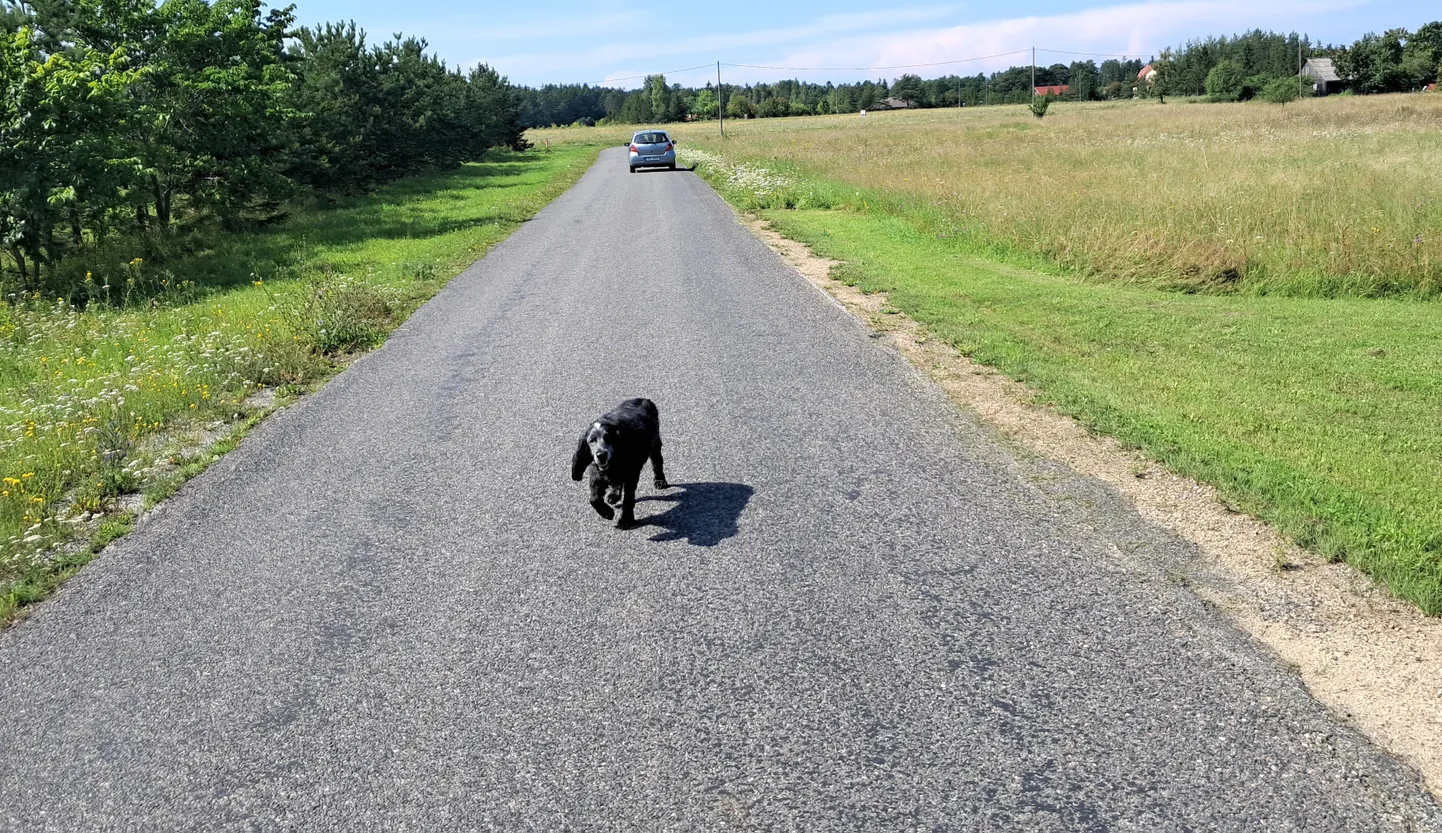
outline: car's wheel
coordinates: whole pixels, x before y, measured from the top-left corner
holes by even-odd
[[[634,167],[629,167],[629,169],[630,173],[634,174],[636,172],[636,168]]]
[[[673,163],[668,165],[668,169],[671,171],[675,171],[677,166]]]

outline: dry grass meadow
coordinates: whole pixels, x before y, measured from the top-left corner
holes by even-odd
[[[1194,291],[1326,297],[1438,296],[1442,286],[1442,95],[1415,94],[1306,100],[1287,105],[1127,102],[1055,105],[1040,122],[1018,106],[728,122],[725,142],[718,139],[716,122],[671,126],[684,145],[698,141],[734,162],[756,163],[785,175],[788,163],[815,177],[893,196],[915,208],[931,208],[939,233],[955,234],[994,251],[1035,255],[1091,277]],[[535,134],[553,142],[629,137],[630,127],[546,130]],[[867,197],[833,193],[812,195],[823,202]]]

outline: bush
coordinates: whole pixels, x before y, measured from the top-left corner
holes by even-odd
[[[1234,61],[1222,60],[1210,71],[1205,80],[1205,87],[1208,99],[1214,102],[1234,102],[1240,99],[1247,80],[1242,67]]]
[[[1311,91],[1304,83],[1300,83],[1297,77],[1277,78],[1269,82],[1262,90],[1260,95],[1263,100],[1277,104],[1286,104]]]
[[[362,281],[327,272],[308,278],[299,295],[277,305],[303,343],[317,354],[335,355],[351,350],[371,347],[383,339],[393,312],[389,299],[377,288]]]
[[[1245,79],[1239,96],[1239,100],[1244,101],[1249,101],[1261,94],[1262,90],[1269,84],[1276,79],[1276,77],[1265,73],[1252,76]]]
[[[725,108],[727,117],[735,119],[749,118],[755,115],[755,110],[751,102],[742,95],[738,94],[732,94],[728,100]]]

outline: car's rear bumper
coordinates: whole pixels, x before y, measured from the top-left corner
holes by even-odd
[[[660,154],[629,154],[629,166],[634,169],[648,167],[670,167],[676,165],[676,154],[674,150],[669,152]]]

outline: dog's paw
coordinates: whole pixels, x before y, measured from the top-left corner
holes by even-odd
[[[601,501],[593,501],[591,504],[597,513],[606,520],[612,520],[615,516],[615,512],[612,507]]]
[[[622,502],[623,494],[621,487],[612,487],[606,493],[605,498],[605,502],[615,507]]]
[[[634,528],[637,524],[635,518],[631,516],[623,515],[618,521],[616,525],[616,529],[626,530]]]
[[[654,481],[655,488],[660,489],[666,489],[670,488],[665,478],[656,478]]]

